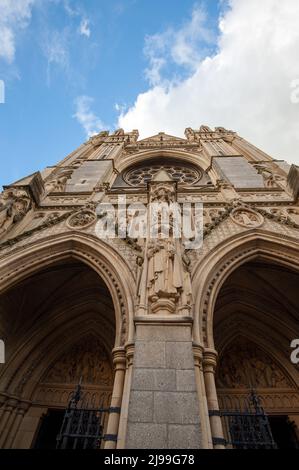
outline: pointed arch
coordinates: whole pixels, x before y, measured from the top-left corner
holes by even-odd
[[[222,242],[202,260],[195,267],[192,274],[192,282],[196,293],[195,304],[194,329],[194,340],[202,344],[206,347],[214,349],[214,344],[213,329],[215,304],[220,290],[222,286],[231,273],[244,264],[250,261],[258,259],[263,260],[289,268],[297,272],[299,271],[299,244],[297,240],[291,237],[281,235],[255,229],[244,233],[238,234]]]
[[[0,266],[0,294],[4,294],[27,279],[52,266],[72,260],[78,261],[92,270],[104,284],[112,299],[112,306],[110,316],[115,316],[115,332],[110,334],[111,326],[105,324],[105,318],[100,318],[97,322],[92,312],[93,307],[91,302],[88,312],[84,310],[84,305],[79,298],[75,303],[76,309],[76,316],[71,309],[62,316],[63,304],[53,307],[52,326],[46,318],[31,327],[20,345],[16,348],[3,369],[2,380],[2,391],[29,399],[34,391],[34,386],[40,379],[48,360],[69,342],[77,340],[83,335],[95,331],[104,344],[109,340],[109,349],[122,346],[133,337],[133,297],[134,275],[125,261],[113,248],[94,237],[80,233],[73,232],[66,234],[50,237],[9,254],[2,258]]]

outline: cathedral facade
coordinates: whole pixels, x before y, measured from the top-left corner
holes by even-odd
[[[120,129],[113,133],[103,132],[93,137],[59,163],[4,187],[0,197],[0,334],[6,358],[0,366],[0,448],[45,448],[87,446],[110,449],[152,448],[161,449],[181,448],[208,449],[240,447],[251,432],[250,420],[254,414],[263,427],[265,443],[254,437],[252,447],[297,447],[299,437],[299,368],[292,356],[292,344],[299,336],[298,290],[299,270],[299,168],[282,160],[275,160],[234,132],[220,127],[214,130],[202,125],[199,129],[186,128],[184,139],[162,133],[140,140],[137,129],[127,133]],[[177,237],[172,212],[166,234],[162,233],[161,214],[149,218],[149,208],[155,204],[181,209],[185,206],[193,234],[199,228],[200,242],[195,244],[192,233]],[[101,230],[108,227],[115,233],[105,237]],[[74,436],[80,427],[82,435],[77,442]],[[85,423],[85,431],[79,425],[80,420]],[[251,418],[244,425],[244,416]]]

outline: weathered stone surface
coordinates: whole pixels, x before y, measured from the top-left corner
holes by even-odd
[[[126,447],[129,449],[164,449],[168,448],[167,429],[167,424],[152,424],[134,423],[130,423],[127,434],[127,443]]]
[[[137,368],[134,370],[133,387],[134,390],[143,390],[160,391],[164,390],[169,391],[176,391],[176,371],[173,369],[139,369]]]
[[[188,391],[186,392],[196,391],[195,379],[193,370],[176,370],[176,389],[179,391]]]
[[[161,368],[165,367],[165,342],[161,341],[141,341],[137,340],[135,347],[135,368]]]
[[[264,182],[263,178],[247,161],[244,157],[215,157],[213,160],[213,165],[223,178],[231,183],[236,188],[264,188]]]
[[[154,419],[156,423],[181,424],[199,424],[199,417],[197,412],[198,402],[197,397],[195,393],[177,392],[154,392]]]
[[[130,398],[130,418],[132,422],[152,422],[153,418],[153,393],[146,391],[132,391]]]
[[[171,449],[196,449],[200,448],[201,438],[201,433],[199,425],[168,425],[168,447]]]
[[[173,342],[167,342],[165,346],[166,348],[166,368],[185,369],[194,369],[194,362],[191,348],[190,343],[186,342],[179,342],[181,343]]]
[[[143,340],[152,341],[153,339],[156,341],[162,340],[163,341],[171,341],[182,342],[190,340],[190,325],[181,325],[179,329],[176,326],[169,324],[166,329],[165,326],[157,325],[147,325],[139,324],[138,327],[139,336],[139,340]]]

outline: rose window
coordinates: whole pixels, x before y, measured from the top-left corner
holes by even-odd
[[[127,171],[124,176],[125,181],[132,186],[144,186],[148,183],[154,178],[157,173],[164,170],[169,176],[172,180],[183,184],[192,185],[196,183],[200,180],[202,176],[201,172],[197,168],[190,165],[186,166],[186,164],[181,165],[174,163],[153,163],[153,164],[144,166],[136,167]]]

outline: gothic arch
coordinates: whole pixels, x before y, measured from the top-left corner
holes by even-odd
[[[94,317],[89,312],[85,314],[78,312],[77,318],[72,318],[72,312],[67,312],[70,314],[64,318],[63,322],[56,324],[54,328],[49,325],[47,327],[43,324],[30,334],[27,339],[15,352],[13,356],[8,362],[3,370],[3,376],[1,380],[5,392],[15,396],[22,396],[22,399],[32,399],[36,387],[41,380],[45,372],[67,349],[76,344],[85,337],[92,335],[99,339],[105,348],[112,367],[111,349],[113,346],[113,337],[107,333],[107,329],[103,330],[106,325],[101,317],[101,326],[94,321]]]
[[[123,259],[111,246],[92,236],[76,232],[69,232],[65,234],[45,238],[33,244],[17,249],[3,257],[0,264],[1,273],[0,280],[0,295],[31,275],[46,267],[50,266],[59,261],[63,261],[71,258],[82,262],[96,272],[105,283],[111,295],[114,307],[116,323],[116,336],[115,347],[120,346],[133,338],[133,297],[134,275]]]
[[[291,387],[295,389],[297,388],[297,372],[279,349],[280,348],[275,348],[270,339],[265,334],[262,336],[260,335],[261,331],[257,331],[255,321],[251,326],[249,322],[243,324],[242,328],[237,331],[232,329],[226,334],[222,344],[217,343],[218,357],[218,365],[220,364],[230,346],[237,343],[239,339],[243,339],[257,348],[267,357],[271,359],[278,366],[290,383]]]
[[[253,230],[233,236],[229,239],[222,242],[202,260],[196,265],[193,271],[192,279],[194,290],[197,294],[195,299],[194,336],[194,340],[204,345],[205,347],[214,349],[213,324],[214,309],[218,294],[222,286],[231,273],[239,267],[249,261],[256,259],[260,259],[287,267],[298,272],[299,268],[299,246],[298,241],[293,238],[270,233],[263,230]]]
[[[210,166],[210,159],[202,153],[198,153],[191,152],[187,150],[181,149],[158,149],[154,149],[142,150],[132,154],[123,157],[120,161],[116,163],[116,168],[120,173],[131,166],[139,164],[145,161],[155,160],[158,157],[166,157],[170,159],[178,159],[184,162],[188,162],[200,168],[208,173],[214,184],[218,178],[216,173]]]

